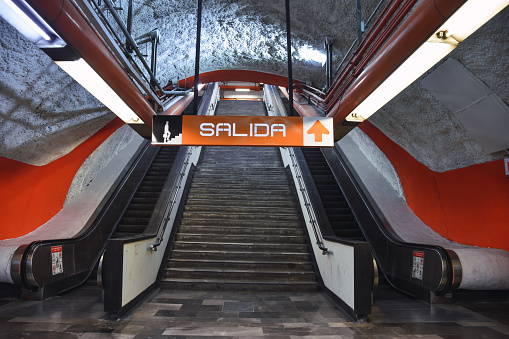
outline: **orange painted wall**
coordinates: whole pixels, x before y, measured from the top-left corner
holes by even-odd
[[[0,231],[0,240],[18,237],[26,234],[34,230],[49,220],[62,209],[69,188],[76,173],[82,164],[93,151],[115,131],[123,125],[122,121],[116,118],[68,154],[44,166],[34,166],[0,156],[0,198],[1,202],[0,207],[1,222]]]
[[[360,127],[377,145],[385,154],[394,166],[402,185],[408,205],[421,220],[440,234],[449,239],[460,243],[482,247],[500,248],[509,251],[509,179],[505,176],[503,159],[440,173],[431,170],[416,160],[405,150],[390,139],[374,126],[368,122],[363,122]]]

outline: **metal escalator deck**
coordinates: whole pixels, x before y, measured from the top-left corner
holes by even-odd
[[[116,238],[140,235],[145,231],[165,182],[172,167],[173,162],[179,150],[179,147],[160,147],[158,152],[127,208],[124,214],[116,228],[111,238]]]
[[[319,149],[311,148],[302,148],[303,154],[316,186],[328,219],[335,235],[338,237],[354,240],[365,240],[358,224],[326,161]]]

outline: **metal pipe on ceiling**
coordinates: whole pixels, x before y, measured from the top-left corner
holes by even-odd
[[[113,17],[124,34],[129,44],[136,54],[146,69],[149,74],[151,84],[156,86],[158,92],[162,95],[185,95],[188,91],[165,91],[161,86],[154,75],[149,66],[146,62],[143,56],[139,50],[136,43],[118,15],[115,10],[115,9],[110,0],[104,0],[106,5],[110,10]]]
[[[289,115],[291,116],[294,109],[293,98],[293,80],[292,70],[291,47],[291,35],[290,12],[290,7],[289,0],[285,0],[286,16],[287,39],[287,44],[288,66],[288,77],[289,99]]]
[[[199,76],[200,54],[201,32],[202,10],[202,0],[198,0],[197,16],[196,51],[195,62],[195,66],[194,99],[195,97],[194,104],[194,114],[197,115],[198,111],[198,94]]]

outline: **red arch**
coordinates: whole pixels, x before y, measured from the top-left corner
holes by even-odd
[[[200,83],[206,84],[205,83],[229,81],[236,81],[260,83],[264,83],[279,86],[288,87],[288,79],[287,77],[271,73],[249,70],[214,70],[216,71],[205,72],[200,74],[199,79]],[[179,87],[184,88],[190,88],[194,86],[194,75],[178,82]],[[302,83],[299,80],[293,79],[293,84]]]

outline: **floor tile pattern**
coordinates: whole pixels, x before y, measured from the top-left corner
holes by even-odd
[[[203,339],[264,338],[283,339],[308,338],[312,339],[365,338],[442,338],[446,339],[465,338],[509,338],[509,330],[506,304],[494,305],[498,320],[457,305],[432,305],[405,297],[389,298],[374,301],[373,312],[364,323],[353,322],[333,303],[323,293],[287,293],[267,292],[263,293],[219,291],[158,291],[149,296],[138,308],[121,320],[117,321],[107,320],[107,315],[102,309],[100,290],[92,286],[86,286],[66,294],[44,301],[0,300],[0,338],[56,338],[61,339],[142,338]]]

